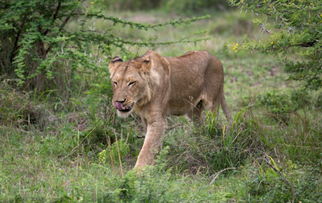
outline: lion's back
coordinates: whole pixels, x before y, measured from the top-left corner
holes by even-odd
[[[171,82],[183,84],[183,85],[188,82],[196,81],[197,80],[201,80],[204,75],[206,70],[209,63],[210,55],[208,52],[204,51],[190,51],[181,56],[175,57],[167,57],[167,59],[170,65],[171,78]]]

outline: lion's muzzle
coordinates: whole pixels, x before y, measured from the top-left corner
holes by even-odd
[[[119,111],[123,112],[127,112],[131,111],[132,107],[132,105],[125,105],[124,102],[121,102],[118,101],[114,102],[114,107]]]

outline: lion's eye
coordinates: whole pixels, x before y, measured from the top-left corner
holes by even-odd
[[[131,81],[133,82],[129,82],[128,85],[128,86],[132,86],[137,82],[135,81]]]
[[[116,86],[117,86],[117,82],[113,81],[113,85]]]

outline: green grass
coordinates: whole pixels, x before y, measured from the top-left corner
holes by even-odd
[[[276,56],[261,53],[235,52],[231,48],[231,43],[241,43],[245,38],[258,39],[266,37],[245,14],[234,11],[217,14],[208,20],[177,27],[169,27],[154,31],[144,31],[134,32],[129,28],[113,27],[114,31],[133,40],[144,39],[154,39],[160,41],[174,40],[197,36],[200,31],[206,30],[211,40],[194,44],[181,44],[164,47],[150,47],[164,55],[180,55],[189,50],[207,49],[223,61],[225,72],[225,91],[227,102],[234,115],[233,125],[227,130],[227,123],[222,115],[208,115],[203,126],[197,127],[183,117],[169,117],[169,127],[156,165],[138,174],[131,170],[144,139],[137,138],[141,133],[138,118],[134,116],[126,120],[118,119],[110,103],[111,91],[105,70],[83,74],[79,73],[78,86],[67,99],[57,93],[40,95],[15,91],[4,83],[0,85],[0,202],[196,202],[291,202],[321,202],[321,174],[318,170],[321,166],[321,110],[317,105],[319,92],[313,94],[305,105],[288,112],[282,111],[275,96],[268,96],[272,90],[290,97],[298,83],[288,80],[281,63]],[[150,23],[166,21],[173,17],[159,11],[147,12],[120,12],[113,15]],[[91,25],[103,30],[111,28],[105,23],[97,20]],[[148,48],[132,48],[132,55],[142,55]],[[77,23],[71,23],[69,29],[77,29]],[[128,56],[115,49],[115,54]],[[92,52],[103,58],[94,48]]]

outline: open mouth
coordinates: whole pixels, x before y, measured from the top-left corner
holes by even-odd
[[[117,115],[122,118],[124,118],[128,117],[132,109],[133,109],[134,103],[133,103],[129,105],[125,105],[121,103],[117,102],[115,102],[114,105],[117,110]]]
[[[119,112],[123,113],[127,113],[131,111],[133,107],[134,104],[126,105],[121,104],[123,103],[115,103],[115,107]]]
[[[119,102],[117,101],[113,103],[114,106],[117,110],[117,112],[126,114],[130,112],[133,109],[134,103],[132,103],[124,104],[123,102]]]
[[[117,109],[121,112],[122,112],[126,113],[131,111],[132,109],[132,107],[125,107],[121,109]]]

